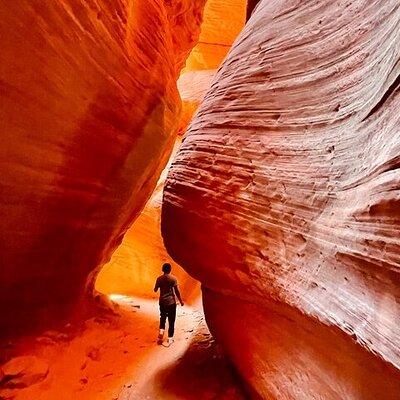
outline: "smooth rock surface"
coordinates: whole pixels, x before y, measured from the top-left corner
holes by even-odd
[[[230,49],[232,44],[244,26],[246,15],[246,0],[208,0],[204,8],[203,21],[201,25],[201,30],[198,42],[187,59],[183,73],[190,71],[206,70],[210,70],[218,68]]]
[[[246,12],[246,0],[208,0],[204,9],[204,13],[199,40],[187,60],[184,68],[178,82],[178,87],[182,100],[182,114],[180,122],[179,133],[184,135],[189,124],[200,103],[211,84],[213,78],[218,68],[230,49],[232,44],[243,27],[245,22]]]
[[[222,343],[256,397],[285,400],[334,399],[398,399],[400,394],[400,171],[400,94],[399,90],[400,58],[400,4],[397,0],[303,1],[263,0],[258,5],[218,73],[191,126],[171,169],[165,189],[162,220],[163,234],[167,249],[177,262],[202,282],[206,315],[211,330]]]
[[[175,139],[181,106],[176,81],[188,55],[197,40],[205,0],[181,0],[177,1],[141,0],[91,1],[67,0],[41,1],[20,0],[15,2],[0,1],[0,33],[2,44],[0,59],[1,102],[0,113],[2,132],[0,151],[1,196],[0,201],[0,253],[2,258],[0,272],[1,333],[19,323],[24,324],[33,316],[32,311],[42,309],[41,317],[46,320],[50,311],[61,316],[63,308],[77,300],[84,291],[89,273],[106,262],[151,194],[171,152]]]
[[[132,295],[148,297],[152,292],[155,277],[160,274],[161,265],[165,262],[171,262],[173,266],[173,272],[177,277],[185,302],[194,300],[199,294],[199,284],[195,281],[177,264],[171,261],[162,241],[160,230],[162,193],[168,168],[167,166],[160,178],[156,188],[139,217],[126,232],[122,242],[109,261],[99,272],[96,282],[96,288],[100,293]],[[246,1],[240,0],[221,2],[217,0],[209,0],[205,7],[199,42],[192,51],[178,80],[177,85],[182,101],[182,111],[179,121],[179,134],[184,135],[187,127],[208,89],[216,72],[214,68],[219,66],[234,40],[244,24]],[[172,156],[179,147],[181,141],[178,137]],[[215,47],[223,50],[215,53]]]

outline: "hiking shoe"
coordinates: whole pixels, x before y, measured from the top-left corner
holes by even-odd
[[[171,337],[169,338],[168,339],[168,345],[171,345],[174,341],[175,340]]]

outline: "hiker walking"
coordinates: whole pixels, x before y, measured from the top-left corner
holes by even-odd
[[[171,265],[168,263],[164,263],[162,267],[163,274],[157,278],[154,289],[154,293],[160,288],[159,306],[160,308],[160,322],[159,329],[158,344],[162,344],[163,342],[166,320],[168,317],[168,345],[173,344],[174,327],[176,316],[176,297],[182,306],[184,305],[179,291],[177,278],[171,274]]]

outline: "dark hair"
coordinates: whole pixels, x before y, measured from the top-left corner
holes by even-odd
[[[167,263],[164,263],[162,267],[162,271],[165,273],[170,273],[171,271],[171,264]]]

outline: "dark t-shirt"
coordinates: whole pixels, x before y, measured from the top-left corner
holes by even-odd
[[[160,297],[159,301],[160,305],[168,306],[169,305],[176,304],[175,296],[174,292],[174,288],[178,283],[176,277],[170,274],[163,274],[157,278],[155,288],[160,290]]]

